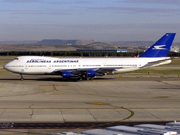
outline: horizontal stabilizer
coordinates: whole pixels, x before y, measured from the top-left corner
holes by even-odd
[[[157,66],[161,65],[168,64],[171,62],[171,58],[166,57],[168,58],[166,59],[161,60],[150,62],[149,62],[145,65],[142,67],[140,68],[144,68]]]

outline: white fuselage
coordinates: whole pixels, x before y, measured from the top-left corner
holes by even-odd
[[[22,57],[18,57],[12,61],[3,66],[5,67],[4,68],[9,71],[20,74],[52,74],[56,71],[64,71],[74,69],[74,70],[79,69],[85,69],[89,70],[93,69],[110,68],[116,69],[109,74],[128,72],[133,71],[146,67],[156,66],[169,63],[172,61],[167,57],[147,58],[56,58],[52,57],[36,56],[20,56]],[[154,63],[152,62],[157,62],[154,64],[147,64],[150,63]]]

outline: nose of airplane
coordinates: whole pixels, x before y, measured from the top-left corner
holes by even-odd
[[[9,71],[10,70],[8,65],[10,65],[8,63],[3,66],[4,69]]]
[[[6,64],[2,67],[6,70],[12,72],[18,72],[19,69],[17,69],[15,64],[12,62],[10,62]]]
[[[5,70],[7,68],[7,64],[6,63],[3,67]]]

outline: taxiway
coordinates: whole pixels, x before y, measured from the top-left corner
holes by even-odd
[[[169,121],[180,120],[180,78],[176,75],[163,75],[165,76],[157,75],[129,75],[119,76],[117,75],[107,76],[89,81],[63,80],[58,77],[48,76],[25,76],[25,80],[21,82],[19,75],[8,73],[0,74],[0,122],[58,122],[62,123],[69,122],[114,122],[129,121],[127,122],[136,121]]]

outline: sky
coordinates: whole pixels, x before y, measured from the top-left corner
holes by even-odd
[[[156,41],[166,33],[177,33],[175,40],[175,42],[180,42],[180,0],[0,0],[0,41],[20,41],[31,40],[54,39],[92,39],[96,41],[101,41],[105,42],[112,41]]]

